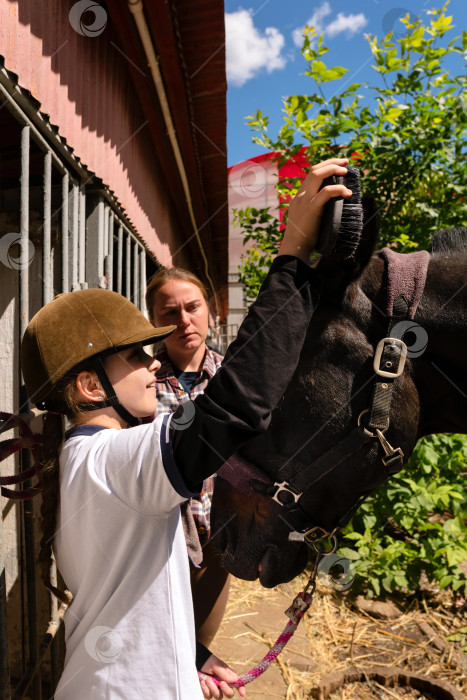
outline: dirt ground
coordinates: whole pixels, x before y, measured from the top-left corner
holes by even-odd
[[[447,595],[424,595],[422,599],[399,600],[391,612],[398,617],[376,617],[363,609],[366,603],[319,583],[313,604],[279,659],[263,675],[248,686],[247,697],[257,700],[279,698],[285,700],[300,700],[317,697],[317,688],[330,673],[356,669],[367,673],[366,682],[347,682],[339,690],[323,696],[331,700],[366,700],[371,698],[408,700],[448,698],[443,694],[422,692],[390,683],[387,688],[369,675],[377,669],[392,673],[396,666],[408,674],[417,674],[448,682],[458,692],[457,698],[467,698],[467,655],[461,649],[467,646],[467,608]],[[233,580],[227,609],[223,624],[211,649],[240,674],[250,669],[263,657],[285,626],[288,620],[284,613],[297,593],[302,590],[305,579],[300,578],[271,590],[262,588],[259,583]],[[456,640],[446,640],[453,635]]]

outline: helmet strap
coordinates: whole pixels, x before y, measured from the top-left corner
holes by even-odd
[[[133,426],[139,425],[140,419],[134,416],[121,405],[112,385],[105,370],[104,365],[100,356],[96,356],[91,359],[92,365],[106,394],[106,398],[92,406],[91,410],[95,410],[104,407],[112,407],[117,413],[128,425]]]
[[[91,357],[90,359],[93,368],[97,375],[102,387],[107,397],[95,402],[80,404],[80,410],[85,411],[92,411],[101,409],[107,407],[112,407],[125,422],[132,427],[140,424],[140,419],[134,416],[120,404],[119,400],[105,370],[104,365],[100,356]],[[56,404],[53,400],[47,399],[35,403],[40,410],[46,410],[50,412],[57,412],[57,414],[66,413],[66,410]]]

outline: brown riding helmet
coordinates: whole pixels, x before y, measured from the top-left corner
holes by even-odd
[[[171,326],[155,328],[132,302],[114,291],[100,289],[84,289],[58,295],[41,309],[31,320],[25,332],[21,347],[21,366],[28,395],[33,402],[41,402],[49,396],[58,382],[73,368],[84,361],[102,353],[116,351],[137,343],[149,344],[171,335],[176,326]]]

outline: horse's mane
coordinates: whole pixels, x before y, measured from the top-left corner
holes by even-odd
[[[438,253],[447,254],[455,252],[467,252],[467,227],[455,227],[438,230],[433,236],[432,241],[431,253]]]

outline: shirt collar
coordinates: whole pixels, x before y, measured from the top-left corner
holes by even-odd
[[[217,370],[215,362],[214,357],[210,349],[207,346],[203,366],[203,371],[207,373],[209,379],[215,375]]]
[[[164,344],[156,354],[156,358],[161,362],[161,366],[156,375],[156,380],[161,381],[165,380],[174,375],[174,370],[173,365],[168,355],[165,345]],[[213,355],[209,348],[206,345],[206,350],[201,371],[207,375],[210,380],[216,372],[216,367]]]
[[[65,439],[67,440],[72,437],[81,436],[89,436],[93,435],[99,431],[107,429],[106,427],[93,424],[86,424],[73,427],[66,431]]]
[[[164,345],[157,351],[155,358],[161,363],[161,367],[157,370],[156,375],[156,381],[162,381],[173,375],[173,366],[168,356],[167,350]]]

